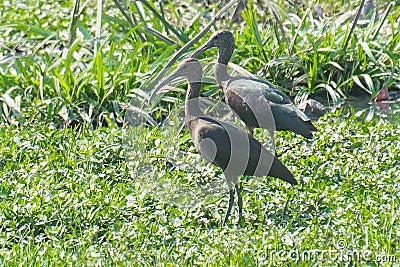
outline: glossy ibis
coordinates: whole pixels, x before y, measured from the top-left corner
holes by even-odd
[[[218,55],[215,70],[216,81],[224,91],[225,99],[228,104],[237,114],[246,125],[251,135],[253,135],[253,128],[266,128],[273,137],[274,128],[279,131],[288,130],[301,135],[307,138],[312,138],[312,132],[317,130],[308,117],[294,105],[291,99],[277,86],[267,81],[246,77],[233,77],[228,74],[227,70],[227,66],[234,50],[235,41],[232,33],[225,30],[219,30],[212,35],[209,40],[195,51],[191,56],[193,58],[209,48],[218,47]],[[275,127],[271,127],[271,117],[273,116]],[[267,111],[270,109],[272,116]]]
[[[185,118],[193,141],[197,149],[206,160],[219,167],[223,170],[229,190],[229,203],[223,223],[225,224],[231,212],[234,200],[234,190],[236,190],[238,200],[239,216],[242,217],[242,199],[238,183],[238,179],[240,175],[257,176],[271,176],[279,178],[293,185],[298,184],[292,174],[273,154],[268,151],[254,138],[249,134],[233,125],[219,120],[215,118],[204,115],[199,106],[201,98],[199,98],[201,88],[202,68],[199,62],[196,59],[190,58],[181,62],[175,72],[161,82],[152,93],[149,102],[162,87],[173,80],[179,77],[186,77],[189,83],[186,95],[185,106]]]

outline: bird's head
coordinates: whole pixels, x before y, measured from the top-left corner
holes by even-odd
[[[201,82],[202,74],[202,67],[200,63],[197,59],[192,58],[188,58],[188,59],[183,60],[178,66],[176,70],[170,75],[159,83],[151,95],[149,99],[149,103],[151,103],[158,91],[164,86],[177,78],[181,77],[185,77],[187,78],[189,82]]]
[[[233,35],[230,31],[224,30],[219,30],[212,35],[209,40],[196,50],[191,56],[193,58],[197,57],[200,54],[206,50],[210,48],[216,47],[221,50],[226,49],[233,50],[235,40]]]

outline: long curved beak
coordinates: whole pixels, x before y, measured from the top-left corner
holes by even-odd
[[[208,49],[213,47],[212,43],[210,42],[212,41],[209,41],[205,43],[196,50],[194,51],[190,57],[191,58],[195,58],[200,54]]]
[[[181,76],[179,70],[179,69],[175,71],[169,76],[160,82],[156,87],[152,93],[149,98],[148,103],[151,104],[151,103],[160,89],[170,82],[177,78]]]

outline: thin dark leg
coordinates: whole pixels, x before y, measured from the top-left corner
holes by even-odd
[[[251,136],[254,136],[254,128],[251,126],[247,126],[248,131]]]
[[[234,194],[233,189],[230,189],[229,192],[229,197],[230,195],[229,202],[228,209],[227,209],[224,221],[223,220],[223,225],[225,225],[230,215],[234,201]]]
[[[237,194],[238,200],[239,216],[239,221],[242,216],[242,207],[243,203],[240,189],[237,182],[237,184],[235,184],[235,189]]]
[[[275,146],[275,141],[274,137],[275,135],[273,130],[269,130],[269,133],[272,139],[272,141],[274,145]],[[276,151],[276,146],[275,148],[274,146],[274,150],[276,157],[280,157],[280,156]]]

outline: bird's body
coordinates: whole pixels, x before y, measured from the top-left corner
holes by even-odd
[[[189,82],[185,103],[185,116],[191,137],[196,147],[200,153],[206,160],[219,167],[224,171],[229,190],[230,198],[227,212],[224,221],[225,224],[231,212],[233,201],[233,185],[237,192],[239,211],[239,216],[242,216],[242,200],[238,184],[238,177],[242,175],[257,176],[271,176],[279,178],[291,184],[298,184],[292,174],[275,156],[264,148],[259,142],[246,132],[230,124],[211,117],[205,116],[201,111],[199,107],[199,97],[201,86],[200,80],[202,75],[202,71],[200,63],[194,59],[187,59],[180,64],[177,70],[157,86],[153,94],[154,95],[159,89],[170,81],[178,77],[185,76]]]
[[[267,150],[253,137],[244,131],[231,124],[224,122],[214,118],[206,117],[199,117],[188,122],[189,131],[197,148],[205,159],[222,169],[227,174],[234,176],[246,175],[249,176],[271,176],[280,178],[292,184],[297,183],[287,168],[271,153]],[[233,139],[239,140],[242,142],[233,142]],[[234,179],[233,183],[236,184],[238,180]],[[272,166],[272,169],[267,168]]]
[[[219,50],[217,61],[215,68],[215,73],[217,82],[224,91],[225,99],[228,104],[236,113],[246,125],[252,135],[253,128],[266,128],[273,134],[274,130],[282,131],[283,130],[289,130],[308,138],[312,138],[312,132],[317,130],[308,117],[295,106],[290,98],[277,86],[267,81],[246,77],[233,77],[228,74],[227,67],[229,61],[233,53],[234,47],[234,39],[232,33],[222,30],[212,35],[209,41],[195,51],[191,57],[195,57],[202,52],[212,47],[217,47]]]

